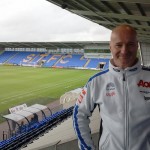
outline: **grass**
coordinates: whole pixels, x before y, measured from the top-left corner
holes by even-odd
[[[43,104],[47,104],[55,100],[58,100],[65,92],[84,86],[90,76],[94,75],[94,74],[99,71],[87,70],[63,69],[49,68],[37,68],[29,67],[9,66],[0,66],[0,113],[1,115],[8,114],[8,109],[17,105],[21,104],[26,103],[28,106],[36,103]],[[2,119],[0,119],[1,123]]]

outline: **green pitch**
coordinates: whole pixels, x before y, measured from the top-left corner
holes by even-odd
[[[93,75],[99,71],[85,70],[66,69],[46,68],[36,68],[30,67],[8,66],[0,66],[0,114],[3,115],[8,113],[8,108],[21,104],[26,103],[28,106],[36,103],[43,104],[47,104],[55,100],[58,100],[65,92],[84,86],[89,78]]]

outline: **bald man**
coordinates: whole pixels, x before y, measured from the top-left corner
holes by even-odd
[[[123,69],[127,68],[128,67],[132,67],[137,61],[137,56],[138,44],[136,31],[131,26],[125,25],[121,25],[112,30],[110,42],[110,49],[113,56],[113,60],[112,58],[111,62],[114,66],[119,67]]]
[[[78,139],[79,147],[82,150],[96,150],[96,149],[92,140],[89,125],[89,118],[92,114],[92,113],[97,104],[100,109],[100,114],[102,121],[102,127],[99,144],[99,150],[150,150],[150,70],[141,66],[141,64],[137,57],[138,45],[137,34],[135,29],[128,25],[124,24],[118,26],[112,30],[110,41],[110,50],[113,57],[110,61],[109,65],[109,69],[98,73],[89,79],[87,83],[84,87],[82,91],[79,99],[78,99],[74,108],[73,119],[74,128]]]

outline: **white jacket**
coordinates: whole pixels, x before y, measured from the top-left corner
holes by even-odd
[[[150,70],[142,67],[139,61],[135,66],[127,68],[125,70],[114,67],[110,62],[108,70],[98,73],[89,79],[88,83],[86,85],[83,89],[79,98],[78,99],[74,108],[73,118],[74,128],[76,132],[78,138],[79,144],[80,149],[85,150],[95,150],[91,137],[89,125],[89,117],[91,116],[96,104],[100,105],[100,115],[103,121],[102,125],[103,127],[103,131],[99,143],[99,150],[150,150]]]

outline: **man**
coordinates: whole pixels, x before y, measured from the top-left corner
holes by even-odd
[[[93,114],[91,113],[98,104],[100,108],[100,115],[102,119],[102,126],[103,128],[99,143],[99,150],[150,150],[150,71],[147,69],[142,67],[137,57],[138,43],[137,36],[136,32],[134,28],[128,25],[120,25],[113,29],[111,35],[110,44],[110,48],[113,58],[110,60],[109,69],[99,73],[90,78],[88,82],[83,89],[81,94],[74,108],[73,119],[74,127],[78,138],[79,144],[80,149],[85,150],[95,150],[95,148],[91,137],[89,125],[89,117]]]

